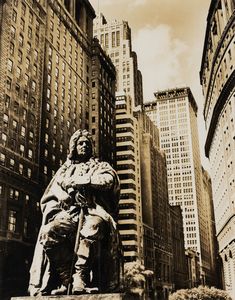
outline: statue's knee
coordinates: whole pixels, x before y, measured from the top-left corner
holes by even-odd
[[[50,247],[58,243],[58,237],[56,233],[56,226],[54,226],[53,222],[47,224],[42,226],[41,228],[39,240],[42,245],[46,248]]]
[[[100,239],[103,237],[103,233],[105,224],[105,222],[101,217],[97,216],[89,216],[89,215],[85,217],[85,221],[81,230],[81,233],[83,237],[94,239]]]

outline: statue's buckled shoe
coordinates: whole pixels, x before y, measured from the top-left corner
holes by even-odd
[[[51,295],[65,295],[67,292],[67,287],[63,285],[62,285],[57,289],[55,289],[51,291]]]
[[[78,295],[85,294],[86,293],[86,289],[83,287],[74,287],[72,291],[73,296],[74,295]]]

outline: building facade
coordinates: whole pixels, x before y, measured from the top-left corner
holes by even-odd
[[[199,252],[198,254],[195,250],[188,248],[185,253],[186,254],[187,268],[188,275],[187,276],[187,284],[189,288],[197,287],[199,285],[200,281],[200,261]]]
[[[94,39],[92,46],[92,73],[91,77],[92,83],[91,111],[90,116],[91,116],[90,123],[90,131],[92,134],[96,156],[103,160],[108,162],[115,167],[116,163],[116,124],[115,120],[116,116],[115,111],[116,110],[115,103],[115,93],[116,73],[115,68],[112,62],[102,49],[97,39]]]
[[[173,286],[174,290],[177,290],[189,287],[188,282],[187,262],[186,257],[184,245],[183,223],[182,212],[180,206],[170,206],[171,223],[172,245],[173,266],[172,267],[172,278]]]
[[[178,88],[170,90],[162,91],[155,93],[156,101],[154,102],[145,104],[145,108],[146,112],[157,125],[160,131],[160,147],[166,154],[168,183],[169,201],[171,205],[180,205],[183,217],[185,244],[185,248],[191,248],[200,254],[201,272],[201,282],[204,283],[207,270],[207,262],[210,252],[208,249],[208,238],[209,232],[207,228],[207,216],[208,212],[204,209],[206,199],[203,198],[203,185],[197,125],[197,105],[189,88]]]
[[[17,0],[11,1],[5,0],[0,2],[0,58],[1,142],[0,149],[1,167],[0,204],[1,208],[0,225],[1,268],[0,287],[3,296],[14,294],[27,288],[29,269],[33,250],[40,224],[40,210],[39,203],[43,190],[60,165],[66,159],[68,142],[71,135],[77,128],[89,128],[89,116],[90,106],[89,99],[91,79],[91,46],[93,30],[92,23],[95,13],[88,1],[71,1]]]
[[[139,110],[134,113],[139,123],[140,149],[141,175],[141,188],[142,208],[144,231],[144,263],[146,268],[154,271],[153,284],[153,288],[155,295],[158,299],[167,299],[168,295],[173,289],[173,273],[172,275],[173,268],[171,224],[170,208],[168,200],[167,177],[166,158],[164,154],[160,149],[159,140],[159,130],[150,119],[145,112]]]
[[[204,117],[206,125],[207,134],[205,146],[205,152],[210,161],[211,173],[210,171],[213,188],[213,197],[215,212],[216,230],[219,246],[219,253],[223,263],[224,283],[224,287],[231,295],[235,295],[235,241],[234,237],[235,227],[234,223],[235,217],[234,209],[235,187],[235,128],[234,124],[235,114],[235,103],[234,99],[235,91],[235,51],[234,47],[235,37],[234,31],[235,17],[235,2],[232,0],[211,1],[211,3],[208,14],[204,46],[200,74],[201,83],[205,99],[204,108]]]
[[[211,274],[204,280],[210,285],[217,284],[215,285],[220,286],[221,286],[221,280],[222,276],[220,275],[221,273],[220,266],[218,258],[218,242],[216,238],[215,220],[214,211],[213,199],[212,190],[212,186],[211,179],[208,172],[202,167],[203,185],[203,198],[207,200],[204,201],[206,207],[205,208],[205,209],[208,213],[207,226],[208,232],[209,230],[208,239],[208,243],[207,245],[210,256],[208,256],[207,266],[207,270],[206,274]]]
[[[115,66],[117,72],[117,76],[116,91],[120,92],[124,91],[127,96],[131,98],[133,107],[143,104],[143,98],[142,77],[141,73],[138,69],[137,57],[136,53],[132,49],[131,30],[127,21],[114,21],[108,22],[101,13],[94,21],[94,37],[98,38],[102,47],[105,51],[110,57],[112,61]]]
[[[132,99],[124,94],[116,94],[116,149],[117,171],[120,181],[121,191],[119,205],[119,211],[118,226],[122,242],[124,254],[124,261],[127,262],[134,261],[138,259],[143,263],[143,235],[142,212],[141,193],[140,170],[140,155],[139,132],[137,119],[134,117],[132,107]]]

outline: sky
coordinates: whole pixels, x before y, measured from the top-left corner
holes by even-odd
[[[132,32],[132,49],[137,53],[138,61],[138,67],[142,73],[143,79],[143,83],[144,101],[154,100],[154,92],[160,90],[171,88],[186,86],[190,87],[198,106],[198,122],[202,163],[208,170],[208,164],[207,160],[204,156],[205,133],[203,115],[202,115],[204,100],[200,83],[199,74],[203,49],[206,26],[206,20],[211,0],[109,0],[89,0],[98,15],[99,12],[103,13],[107,20],[111,20],[115,19],[128,21],[130,27]]]

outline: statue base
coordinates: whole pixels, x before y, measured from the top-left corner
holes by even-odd
[[[33,297],[29,296],[26,296],[12,297],[11,300],[35,300],[35,298],[38,300],[57,300],[55,299],[64,300],[121,300],[128,299],[121,293],[113,293],[107,294],[109,293],[105,294],[93,294],[73,295],[68,295],[42,296]]]

